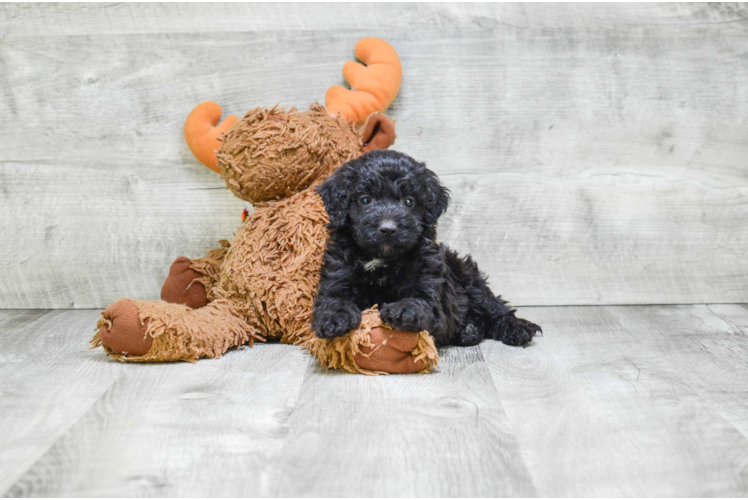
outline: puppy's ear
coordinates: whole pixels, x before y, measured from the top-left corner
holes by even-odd
[[[434,226],[439,218],[447,209],[450,199],[449,192],[439,181],[437,176],[431,171],[426,168],[424,173],[425,179],[426,201],[424,219],[424,223],[428,226]]]
[[[343,166],[338,169],[321,184],[316,190],[322,199],[329,216],[330,222],[329,227],[336,229],[345,225],[347,218],[349,208],[348,191],[348,181],[346,173],[347,166]]]

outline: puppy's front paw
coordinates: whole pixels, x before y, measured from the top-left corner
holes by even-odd
[[[386,324],[398,330],[417,332],[429,329],[430,322],[429,309],[425,301],[418,299],[403,299],[399,301],[383,305],[379,315]]]
[[[531,341],[535,334],[542,333],[541,327],[529,321],[519,318],[514,318],[512,322],[508,323],[505,327],[499,340],[507,345],[516,346],[525,345]]]
[[[361,313],[354,305],[342,304],[338,304],[315,309],[313,324],[316,336],[320,338],[333,338],[343,336],[358,326],[361,320]]]

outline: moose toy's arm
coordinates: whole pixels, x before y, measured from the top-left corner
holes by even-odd
[[[220,240],[221,247],[210,250],[205,257],[193,260],[183,256],[177,258],[172,264],[168,275],[162,287],[161,294],[161,299],[171,303],[184,304],[193,309],[202,307],[208,303],[212,296],[211,291],[220,278],[220,269],[230,244],[227,240]]]

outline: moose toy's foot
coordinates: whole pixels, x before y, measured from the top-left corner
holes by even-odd
[[[167,302],[186,305],[192,309],[196,309],[207,305],[207,297],[204,285],[199,281],[203,276],[195,270],[191,269],[192,261],[186,257],[178,257],[171,265],[169,274],[163,285],[161,292],[161,299]]]
[[[139,317],[139,311],[136,305],[128,300],[120,300],[110,305],[102,314],[102,318],[99,323],[99,337],[101,344],[109,352],[122,356],[143,356],[150,350],[154,339],[146,333],[148,323],[141,324]]]
[[[419,333],[393,330],[381,327],[370,330],[370,338],[371,346],[361,346],[360,352],[355,355],[356,362],[361,368],[374,372],[384,372],[393,374],[416,373],[430,369],[429,360],[426,356],[418,356],[417,350],[420,337]]]
[[[199,309],[192,309],[185,305],[169,303],[164,301],[146,301],[123,299],[109,306],[102,314],[91,342],[93,347],[103,346],[108,356],[120,361],[137,362],[194,361],[206,357],[217,358],[233,347],[252,343],[256,340],[263,341],[263,337],[229,301],[213,302]]]
[[[426,331],[412,332],[395,330],[382,322],[378,311],[375,307],[361,312],[361,322],[355,329],[342,336],[329,339],[319,338],[310,330],[311,335],[308,341],[304,344],[317,359],[321,365],[329,369],[339,369],[353,373],[358,373],[367,375],[415,373],[429,373],[438,363],[439,356],[432,337]]]

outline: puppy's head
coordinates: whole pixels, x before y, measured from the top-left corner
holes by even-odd
[[[422,164],[404,154],[394,151],[381,150],[373,151],[347,163],[334,172],[318,189],[330,218],[329,229],[347,231],[361,249],[372,258],[396,258],[411,249],[422,236],[434,238],[437,219],[444,213],[449,202],[449,193],[440,183],[436,175]]]

